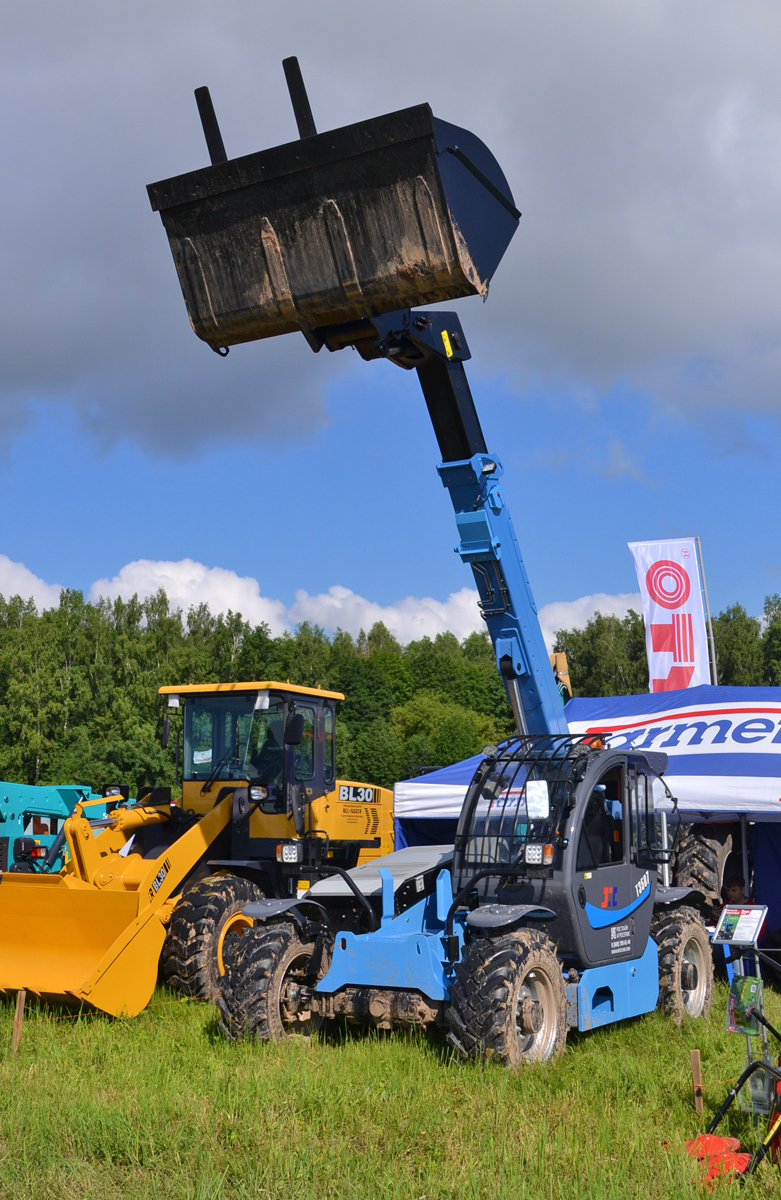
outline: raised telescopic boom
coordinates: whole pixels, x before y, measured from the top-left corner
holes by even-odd
[[[536,607],[513,525],[499,482],[503,469],[498,456],[488,452],[463,364],[471,355],[457,314],[450,312],[414,312],[409,309],[315,331],[320,344],[334,350],[353,344],[365,359],[383,357],[406,369],[416,369],[443,459],[437,469],[453,504],[460,541],[456,548],[462,560],[471,566],[479,595],[479,606],[495,650],[497,667],[504,679],[519,734],[561,734],[569,731],[542,635]]]

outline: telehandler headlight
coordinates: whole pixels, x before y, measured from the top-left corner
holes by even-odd
[[[527,844],[525,854],[525,860],[528,865],[553,865],[554,849],[552,844]]]
[[[303,862],[303,847],[300,842],[279,843],[276,848],[276,858],[278,862],[285,864],[297,864]]]
[[[268,798],[268,789],[263,786],[251,786],[249,790],[250,798],[253,803],[259,803]]]

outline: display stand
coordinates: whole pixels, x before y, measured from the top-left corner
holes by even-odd
[[[758,944],[767,915],[767,905],[726,905],[720,916],[712,941],[725,948],[725,961],[733,968],[726,1023],[727,1030],[745,1035],[749,1068],[755,1061],[770,1066],[767,1032],[764,1022],[757,1019],[755,1013],[764,1016],[763,985]],[[774,1105],[774,1077],[768,1072],[756,1069],[748,1078],[749,1088],[739,1096],[741,1107],[755,1115],[768,1114]],[[752,1038],[762,1037],[761,1057],[755,1056]]]

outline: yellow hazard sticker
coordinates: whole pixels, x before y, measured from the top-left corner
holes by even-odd
[[[445,350],[448,359],[453,356],[453,351],[449,335],[447,331],[443,329],[441,335]]]

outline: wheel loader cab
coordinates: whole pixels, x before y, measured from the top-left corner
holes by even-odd
[[[180,731],[183,736],[181,808],[199,815],[209,812],[221,797],[233,794],[233,819],[211,861],[229,871],[234,863],[258,881],[265,892],[286,892],[288,885],[278,878],[277,864],[282,862],[283,874],[300,863],[304,879],[318,877],[311,872],[329,862],[340,867],[351,867],[393,850],[392,793],[386,789],[336,778],[336,703],[344,698],[341,693],[271,681],[173,686],[159,689],[171,708],[183,711]],[[302,843],[301,852],[291,850],[289,859],[279,844],[291,841]]]
[[[331,792],[335,779],[335,702],[342,694],[265,684],[195,685],[160,690],[169,697],[169,705],[183,709],[182,807],[200,814],[210,810],[225,787],[252,786],[252,802],[262,816],[291,816],[300,792],[306,800]],[[280,826],[279,833],[289,832]]]

